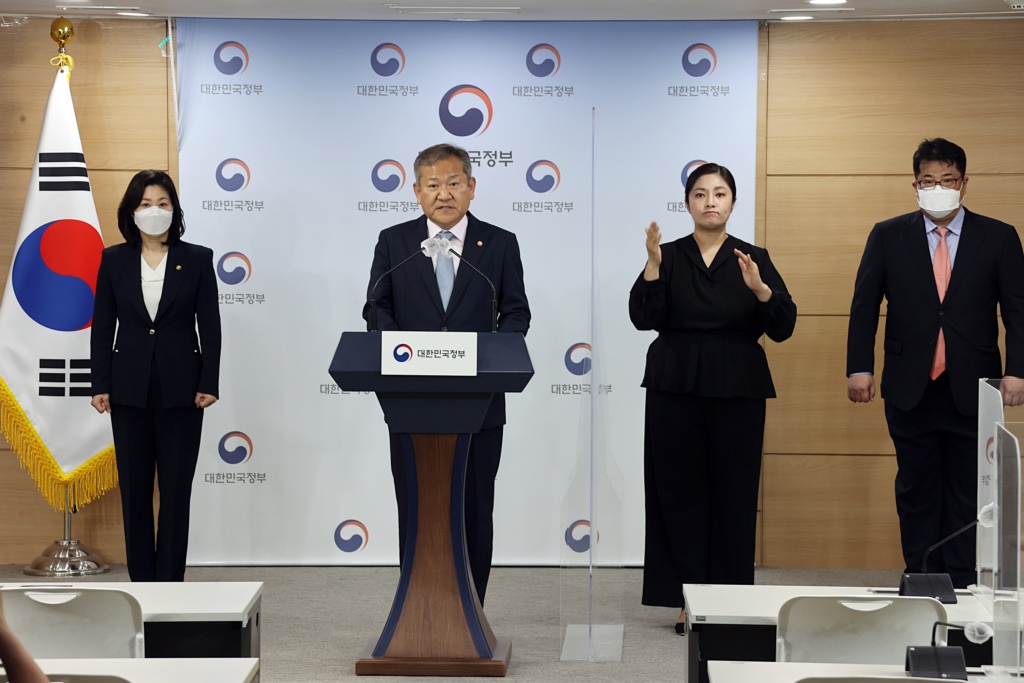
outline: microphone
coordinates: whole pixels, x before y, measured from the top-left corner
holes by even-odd
[[[470,267],[483,278],[490,286],[492,290],[492,333],[497,332],[498,316],[498,308],[496,288],[491,280],[477,267],[452,248],[451,241],[445,238],[435,238],[437,242],[440,253],[449,259],[453,255],[458,257],[462,263],[464,263]]]
[[[994,525],[995,509],[995,503],[988,503],[978,512],[978,518],[928,548],[925,552],[922,562],[921,572],[926,574],[927,560],[931,552],[939,548],[944,544],[977,525],[981,525],[984,528],[990,528]]]
[[[901,579],[899,595],[933,597],[943,603],[954,605],[957,601],[950,577],[947,573],[927,573],[927,560],[932,552],[951,540],[978,525],[984,528],[990,528],[994,525],[995,511],[995,503],[987,503],[979,512],[977,518],[926,549],[922,561],[920,574],[904,574]]]
[[[907,647],[905,670],[909,672],[911,678],[921,678],[968,681],[963,648],[959,646],[937,645],[937,634],[940,626],[963,630],[966,638],[971,644],[980,645],[992,638],[994,631],[990,625],[982,622],[971,622],[961,625],[936,620],[933,625],[930,646],[918,646],[912,645]]]
[[[422,241],[418,250],[415,251],[396,265],[385,272],[375,281],[371,289],[369,299],[370,311],[369,326],[371,332],[377,331],[377,317],[375,291],[382,280],[387,276],[402,266],[413,258],[418,254],[422,253],[429,258],[438,253],[439,247],[436,239],[429,238]]]

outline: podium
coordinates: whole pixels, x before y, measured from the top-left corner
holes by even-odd
[[[521,393],[534,373],[522,334],[478,332],[476,376],[381,375],[381,332],[344,332],[341,337],[329,373],[343,391],[375,391],[391,433],[400,434],[405,456],[409,506],[404,561],[390,613],[380,638],[372,640],[355,666],[356,675],[461,676],[505,676],[511,652],[511,640],[495,636],[482,609],[469,567],[463,518],[466,462],[472,434],[479,432],[494,393]]]

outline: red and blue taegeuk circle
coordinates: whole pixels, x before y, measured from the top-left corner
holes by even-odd
[[[12,285],[16,299],[23,310],[36,323],[55,331],[76,331],[91,327],[97,276],[103,248],[102,236],[94,226],[78,219],[60,219],[45,224],[34,230],[22,243],[15,256],[12,271]]]

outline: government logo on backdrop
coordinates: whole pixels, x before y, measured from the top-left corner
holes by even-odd
[[[391,43],[382,43],[372,50],[370,58],[370,63],[373,70],[377,75],[384,77],[389,77],[398,75],[404,70],[406,63],[406,58],[404,52],[398,45]]]
[[[565,531],[564,538],[566,545],[575,552],[580,553],[584,553],[590,550],[591,546],[591,525],[589,520],[581,519],[572,523]],[[577,538],[578,531],[581,535]]]
[[[369,535],[367,527],[360,521],[353,519],[342,521],[336,529],[334,535],[335,544],[342,552],[349,553],[360,552],[368,546]],[[353,532],[350,537],[344,538],[347,531]]]
[[[104,243],[96,227],[81,220],[66,218],[46,223],[32,231],[19,247],[14,259],[11,274],[14,294],[23,311],[35,322],[52,330],[66,332],[87,329],[91,324],[95,293],[95,285]]]
[[[552,76],[560,70],[561,62],[560,54],[554,46],[545,43],[541,43],[534,46],[527,52],[526,61],[527,68],[531,74],[539,78]]]
[[[216,268],[219,279],[226,284],[231,285],[236,285],[243,284],[250,278],[252,271],[252,265],[250,260],[247,256],[240,252],[228,252],[219,259]]]
[[[249,62],[249,54],[245,46],[238,42],[234,41],[227,41],[220,44],[214,51],[214,63],[218,71],[225,75],[236,75],[242,73],[247,69]]]
[[[685,187],[689,176],[693,170],[709,162],[702,160],[692,160],[684,165],[681,175],[681,184]]]
[[[402,189],[406,181],[406,173],[403,166],[398,161],[391,159],[386,159],[377,163],[373,168],[371,172],[371,180],[373,185],[379,192],[384,193],[395,192]]]
[[[479,87],[468,84],[462,84],[449,89],[442,98],[439,107],[439,116],[441,124],[450,134],[460,137],[464,137],[485,132],[493,120],[493,107],[489,96]],[[463,107],[467,107],[462,115],[453,113],[453,107],[457,104],[456,111]],[[486,109],[486,114],[480,108],[471,106],[475,103],[481,105]]]
[[[591,359],[592,348],[590,344],[584,343],[578,343],[569,347],[565,354],[564,359],[565,365],[568,371],[574,375],[581,376],[588,374],[591,370],[592,366],[592,357]]]
[[[224,435],[220,440],[218,444],[218,452],[221,459],[226,463],[232,465],[238,465],[249,461],[252,457],[254,450],[253,442],[249,436],[240,431],[232,431]]]
[[[236,158],[229,158],[224,160],[217,166],[216,173],[216,181],[219,187],[228,192],[233,192],[245,189],[249,184],[251,177],[251,172],[247,164],[241,160]]]
[[[560,183],[560,172],[556,164],[548,160],[538,160],[529,166],[526,173],[526,181],[529,188],[536,193],[546,193],[551,192],[556,189]],[[536,173],[539,169],[540,176],[538,178]]]
[[[688,75],[694,77],[703,77],[712,74],[717,66],[717,56],[714,49],[709,45],[702,43],[695,43],[686,48],[682,57],[682,64],[683,68]]]

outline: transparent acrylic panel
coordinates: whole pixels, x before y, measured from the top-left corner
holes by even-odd
[[[623,502],[624,478],[609,447],[610,411],[610,387],[603,355],[599,312],[603,309],[595,264],[596,242],[591,224],[589,328],[587,337],[591,348],[590,391],[582,396],[576,462],[568,480],[561,508],[564,536],[560,574],[560,659],[566,661],[621,662],[624,631],[623,598],[625,588]]]
[[[995,465],[991,484],[994,490],[995,512],[992,525],[995,539],[993,561],[993,665],[985,668],[986,674],[994,679],[1003,681],[1018,680],[1021,669],[1022,630],[1020,600],[1021,535],[1020,531],[1021,503],[1021,480],[1020,436],[1024,436],[1024,423],[1008,423],[996,427],[994,450]]]
[[[995,479],[995,454],[996,428],[1004,423],[1003,403],[1000,388],[1001,380],[980,379],[978,390],[978,500],[979,519],[988,505],[994,505],[996,500]],[[993,607],[994,573],[997,540],[994,527],[980,522],[976,530],[977,546],[977,594],[979,599],[987,608],[991,615]]]

